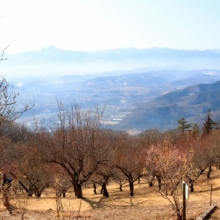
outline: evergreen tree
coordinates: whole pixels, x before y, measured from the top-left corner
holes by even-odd
[[[205,122],[203,124],[203,131],[202,138],[203,138],[209,135],[210,133],[211,135],[212,130],[217,127],[219,123],[214,122],[211,117],[212,116],[211,111],[210,109],[209,109],[207,114]],[[207,175],[207,178],[210,178],[210,176],[212,169],[212,165],[213,161],[211,161],[209,167]]]
[[[186,130],[189,131],[192,126],[191,123],[186,123],[188,122],[184,119],[186,118],[180,118],[182,119],[178,120],[179,127],[178,125],[177,129],[182,131],[183,134]]]
[[[217,123],[212,120],[211,115],[212,117],[211,110],[209,109],[207,114],[205,122],[203,124],[203,132],[202,137],[204,137],[212,132],[212,131],[215,125],[216,127]]]

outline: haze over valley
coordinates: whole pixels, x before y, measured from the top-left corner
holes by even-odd
[[[1,63],[1,74],[4,74],[5,69],[9,70],[8,77],[13,82],[22,102],[33,103],[34,107],[22,116],[18,121],[25,124],[30,128],[34,129],[36,118],[43,127],[49,129],[56,124],[57,101],[62,101],[67,107],[74,103],[79,105],[84,109],[105,108],[103,120],[103,126],[109,128],[125,130],[136,130],[136,132],[140,132],[145,129],[151,129],[156,128],[162,130],[172,129],[176,128],[178,118],[185,117],[193,122],[201,124],[204,119],[206,112],[210,108],[214,111],[218,111],[218,108],[202,103],[199,108],[203,109],[202,111],[194,110],[189,114],[183,111],[183,108],[189,108],[190,102],[183,102],[181,108],[176,108],[170,112],[158,111],[158,108],[164,108],[164,103],[159,101],[159,97],[171,94],[175,94],[175,100],[170,104],[177,105],[180,99],[178,90],[191,86],[200,86],[197,84],[212,83],[220,80],[219,62],[220,58],[220,54],[218,50],[193,51],[181,50],[177,50],[166,48],[136,49],[125,49],[98,51],[86,53],[87,52],[66,51],[50,46],[37,51],[19,53],[14,55],[7,55],[8,60]],[[135,112],[140,111],[143,107],[147,110],[141,114]],[[99,68],[98,72],[91,68],[92,65],[98,69]],[[152,108],[152,103],[156,103],[157,108]],[[144,120],[147,116],[149,120]],[[177,91],[174,93],[169,93],[173,91]],[[78,71],[73,68],[77,67]]]

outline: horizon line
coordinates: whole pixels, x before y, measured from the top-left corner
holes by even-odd
[[[157,46],[151,47],[125,47],[111,48],[107,49],[87,50],[75,50],[59,48],[59,47],[51,45],[47,45],[49,46],[42,47],[39,49],[34,50],[30,49],[31,50],[26,50],[18,52],[11,53],[7,53],[7,49],[4,53],[7,54],[13,55],[28,52],[35,52],[40,51],[47,48],[53,48],[64,51],[79,52],[85,53],[92,52],[106,51],[110,51],[124,49],[124,50],[129,49],[143,50],[154,49],[167,49],[174,50],[191,51],[207,51],[220,50],[220,48],[201,49],[182,49],[178,48],[164,47],[155,47]],[[6,49],[3,49],[2,52],[3,53],[3,51]]]

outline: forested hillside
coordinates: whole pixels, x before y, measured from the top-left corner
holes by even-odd
[[[193,123],[197,123],[201,125],[204,120],[206,114],[209,109],[211,109],[214,117],[218,120],[220,120],[220,81],[210,84],[199,84],[194,86],[190,86],[183,89],[170,92],[159,97],[151,101],[144,104],[141,104],[134,109],[130,115],[123,119],[123,120],[117,127],[122,129],[125,128],[147,129],[156,128],[165,131],[165,130],[174,129],[177,125],[177,120],[183,117],[186,118],[189,122]]]

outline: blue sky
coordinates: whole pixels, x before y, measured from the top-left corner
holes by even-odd
[[[0,48],[1,50],[10,43],[7,53],[14,53],[31,50],[36,50],[46,46],[52,45],[62,49],[83,51],[118,48],[122,47],[126,48],[131,47],[141,48],[160,47],[167,47],[179,49],[197,49],[202,50],[216,48],[220,48],[220,0],[113,0],[0,0],[0,28],[1,32],[0,39]]]

